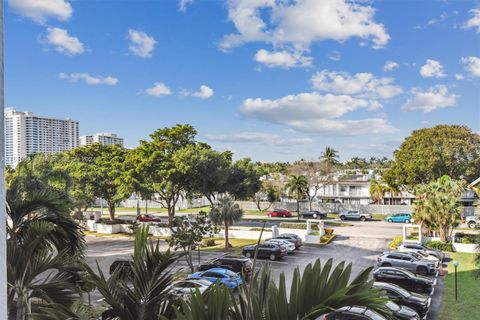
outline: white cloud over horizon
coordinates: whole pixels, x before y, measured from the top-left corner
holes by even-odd
[[[431,77],[437,78],[441,78],[446,76],[443,65],[438,61],[431,59],[427,59],[425,64],[420,68],[420,75],[425,78],[433,78]]]
[[[155,82],[153,86],[146,89],[145,90],[144,92],[149,95],[154,97],[158,97],[162,96],[171,95],[172,92],[170,88],[165,84],[161,82]]]
[[[77,82],[81,80],[83,80],[86,84],[91,85],[108,85],[112,86],[116,85],[119,81],[118,78],[117,78],[110,76],[93,76],[87,73],[69,73],[71,74],[64,73],[60,73],[59,76],[60,79],[65,80],[71,82]]]
[[[53,18],[63,22],[69,20],[73,13],[73,9],[71,5],[68,1],[62,0],[9,0],[8,2],[9,6],[14,12],[30,19],[37,23],[41,24],[45,24],[49,18]]]
[[[283,145],[281,146],[290,145],[308,144],[314,141],[310,138],[283,138],[281,135],[277,134],[258,132],[237,132],[239,133],[221,134],[206,134],[205,136],[208,140],[217,142],[230,143],[260,143],[268,145]]]
[[[393,61],[387,61],[384,66],[383,69],[383,71],[387,72],[392,71],[399,68],[399,64]]]
[[[264,65],[270,68],[279,67],[286,69],[298,67],[308,67],[312,65],[313,58],[304,55],[300,52],[295,53],[284,50],[280,51],[275,51],[271,52],[265,49],[261,49],[257,51],[254,57],[255,61]]]
[[[59,28],[49,27],[45,36],[43,40],[46,44],[52,45],[56,51],[62,53],[70,55],[82,54],[85,50],[84,45],[78,38],[69,34],[67,30]]]
[[[418,88],[413,88],[411,91],[411,96],[403,106],[401,107],[402,111],[419,111],[427,113],[442,108],[454,107],[457,103],[458,95],[449,92],[447,86],[443,85],[438,85],[428,88],[427,90],[423,90]]]
[[[153,54],[154,48],[155,50],[156,40],[151,36],[150,36],[143,31],[139,30],[129,29],[128,33],[128,37],[130,42],[129,47],[130,51],[136,56],[142,58],[151,58]]]
[[[186,96],[191,96],[196,97],[202,99],[207,99],[213,96],[214,94],[214,90],[208,86],[204,84],[199,87],[198,91],[192,92],[191,92],[187,90],[183,90],[181,91],[181,95]]]

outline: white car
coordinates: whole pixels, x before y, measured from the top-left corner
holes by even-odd
[[[431,249],[423,245],[418,243],[409,242],[405,242],[403,243],[397,247],[397,250],[403,252],[415,252],[421,254],[425,256],[425,254],[436,257],[437,258],[441,261],[443,261],[444,257],[444,253],[442,251],[436,250]]]
[[[287,253],[291,253],[295,251],[296,248],[294,243],[291,242],[287,240],[281,239],[268,239],[270,240],[266,240],[265,243],[271,243],[280,245],[284,245],[287,249]]]
[[[186,280],[175,281],[170,287],[170,294],[179,297],[184,297],[189,295],[197,289],[203,294],[212,284],[211,282],[203,279],[184,279]]]

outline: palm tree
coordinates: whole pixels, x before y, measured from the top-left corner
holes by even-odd
[[[65,250],[61,251],[55,250],[45,239],[50,237],[54,226],[46,221],[31,221],[22,234],[22,240],[17,242],[18,238],[8,238],[7,243],[7,261],[8,301],[10,316],[15,315],[16,320],[30,319],[30,315],[37,305],[42,305],[46,308],[51,308],[56,305],[68,308],[72,303],[80,298],[80,289],[78,285],[80,279],[79,274],[81,270],[77,257],[71,255]]]
[[[214,204],[210,212],[210,217],[213,223],[224,226],[225,238],[225,250],[227,250],[231,247],[229,243],[228,230],[229,226],[236,222],[240,220],[243,215],[243,210],[235,203],[233,198],[229,196],[225,196],[218,199],[217,203]]]
[[[44,222],[51,226],[43,236],[42,240],[52,245],[59,251],[67,250],[69,254],[74,255],[82,252],[84,245],[83,233],[80,226],[70,217],[71,202],[66,194],[47,187],[40,187],[37,189],[31,189],[31,186],[37,184],[38,180],[27,180],[14,178],[9,187],[6,193],[7,213],[10,223],[7,224],[7,232],[12,241],[20,244],[25,243],[24,237],[33,223]]]
[[[99,266],[97,275],[88,265],[84,266],[110,309],[108,319],[139,320],[171,319],[173,312],[172,303],[169,293],[169,287],[174,279],[174,274],[171,270],[172,264],[178,259],[179,255],[173,253],[160,251],[159,242],[148,242],[148,228],[142,228],[136,234],[134,246],[134,254],[129,265],[130,273],[121,268],[117,268],[107,280]]]
[[[375,179],[371,179],[370,182],[369,190],[370,196],[373,201],[373,203],[377,204],[381,204],[382,199],[383,201],[386,186],[380,181]]]
[[[245,286],[240,289],[238,300],[225,289],[214,286],[204,296],[197,291],[189,300],[181,303],[181,307],[176,312],[176,319],[181,320],[219,320],[223,319],[234,320],[252,320],[261,318],[265,320],[315,319],[320,315],[345,306],[362,305],[391,319],[395,318],[385,306],[387,300],[381,292],[372,288],[373,281],[368,280],[372,267],[364,270],[350,282],[352,264],[345,265],[344,261],[335,266],[331,258],[323,266],[319,259],[313,264],[308,264],[302,273],[297,266],[294,272],[289,292],[287,288],[285,274],[281,272],[279,284],[275,283],[271,270],[266,266],[252,277],[249,287]]]
[[[289,194],[295,198],[297,203],[297,209],[298,219],[300,219],[299,205],[299,201],[306,198],[307,195],[308,197],[308,183],[307,178],[303,175],[290,175],[290,178],[288,182],[285,186]]]
[[[333,148],[327,146],[323,152],[321,154],[321,159],[327,163],[332,164],[336,164],[337,162],[338,155],[338,151]]]

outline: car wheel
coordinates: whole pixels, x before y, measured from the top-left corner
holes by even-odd
[[[476,225],[476,223],[474,222],[469,222],[468,225],[469,228],[474,229]]]
[[[388,219],[387,221],[388,223],[392,223],[393,222],[392,219]]]
[[[344,216],[340,216],[340,219],[343,221],[347,220],[346,219],[346,217]]]
[[[385,262],[380,265],[383,267],[390,267],[391,265],[391,263]]]
[[[276,260],[276,256],[273,254],[272,253],[269,257],[269,259],[273,261]]]
[[[404,223],[410,223],[411,222],[410,219],[408,219],[404,221],[406,222]]]
[[[361,221],[365,221],[367,219],[363,216],[361,217],[360,218]]]
[[[424,276],[428,275],[428,271],[426,267],[421,266],[417,268],[417,273],[423,276]]]
[[[246,252],[245,255],[247,258],[251,258],[252,256],[250,252]]]

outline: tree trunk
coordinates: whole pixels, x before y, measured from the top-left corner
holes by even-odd
[[[228,221],[225,220],[224,223],[224,227],[225,227],[224,231],[225,239],[225,250],[229,250],[230,248],[228,232],[229,225],[228,227]]]
[[[149,213],[148,212],[148,200],[145,200],[145,214]]]
[[[308,198],[309,204],[309,210],[312,211],[312,206],[313,198]]]
[[[300,217],[299,206],[299,201],[297,198],[297,217],[298,221],[300,221]]]
[[[111,221],[112,220],[116,219],[115,218],[115,204],[112,202],[108,201],[107,204],[108,202],[108,208]]]
[[[136,195],[137,200],[136,205],[137,218],[139,215],[140,217],[141,212],[140,211],[140,195],[138,192]]]
[[[167,206],[168,213],[169,225],[171,226],[173,225],[173,221],[175,216],[175,205],[171,206],[170,204],[168,205]]]
[[[439,227],[440,241],[445,242],[446,242],[447,232],[446,233],[446,228],[445,226],[441,226]]]
[[[193,273],[195,272],[192,260],[192,253],[191,248],[185,248],[185,258],[187,263],[191,270],[191,273]]]
[[[18,296],[17,295],[16,312],[16,320],[25,320],[25,308],[26,308],[24,299]]]

